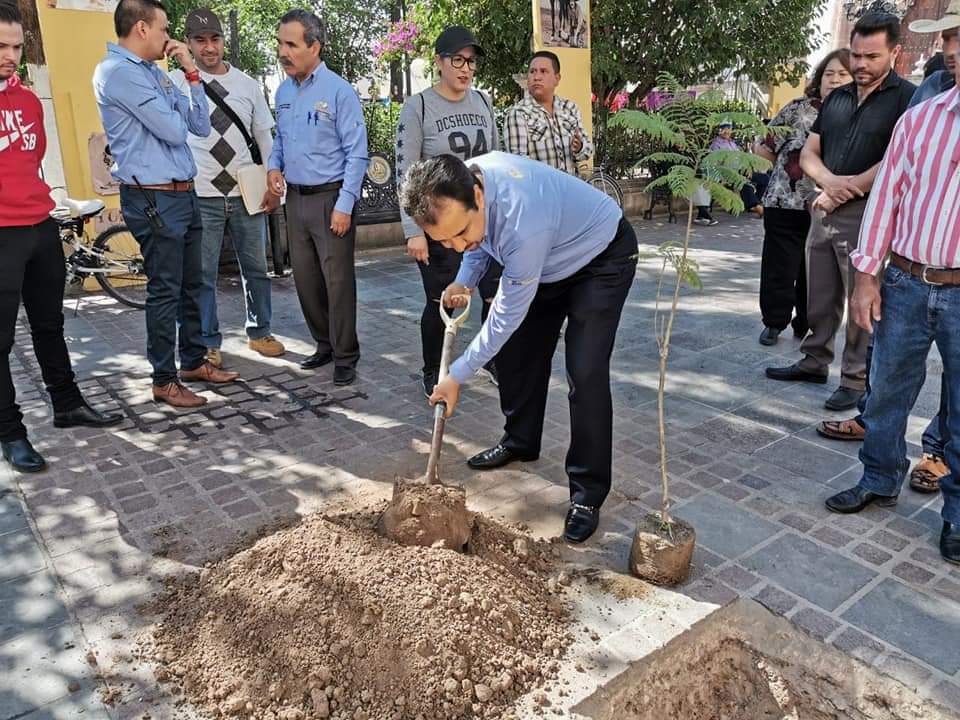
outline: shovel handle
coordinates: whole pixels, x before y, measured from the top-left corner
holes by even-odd
[[[444,380],[449,373],[449,367],[456,335],[459,329],[466,321],[469,316],[471,296],[467,295],[467,304],[461,313],[451,317],[441,301],[440,306],[440,311],[445,327],[440,366],[438,376],[438,382]],[[440,402],[435,406],[433,430],[430,455],[428,462],[425,480],[428,484],[440,482],[438,465],[442,446],[447,407],[445,402]]]

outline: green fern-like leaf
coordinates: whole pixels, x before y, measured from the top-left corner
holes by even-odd
[[[633,110],[624,110],[614,114],[611,118],[609,124],[615,127],[623,127],[639,131],[647,136],[671,146],[684,146],[684,135],[678,131],[677,127],[665,117],[657,113],[650,113]]]
[[[710,179],[703,179],[704,186],[708,189],[714,202],[727,212],[733,214],[741,214],[745,208],[742,200],[738,192],[734,192],[720,183]]]
[[[681,165],[692,165],[694,161],[691,157],[677,153],[669,152],[657,152],[646,156],[639,161],[641,165],[653,163],[668,163],[672,165],[680,164]]]

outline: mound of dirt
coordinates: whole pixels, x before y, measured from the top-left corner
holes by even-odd
[[[191,703],[215,717],[263,720],[452,720],[456,718],[509,718],[515,698],[557,676],[558,661],[571,641],[569,616],[549,545],[539,544],[478,515],[466,554],[447,549],[398,545],[376,533],[378,511],[334,517],[315,515],[298,525],[263,538],[253,546],[194,575],[175,581],[153,609],[163,617],[143,649],[157,664],[157,679],[177,684]]]

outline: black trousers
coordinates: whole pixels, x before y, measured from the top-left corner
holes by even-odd
[[[572,502],[597,507],[602,504],[610,489],[612,472],[612,403],[609,374],[610,359],[623,306],[635,275],[637,260],[637,241],[633,228],[626,220],[621,220],[615,236],[606,249],[586,266],[570,277],[554,283],[541,284],[524,320],[497,355],[501,404],[505,419],[505,434],[501,442],[522,456],[534,458],[539,454],[553,356],[565,321],[565,354],[569,396],[571,442],[565,461]]]
[[[429,265],[421,262],[417,262],[421,277],[425,296],[425,304],[422,312],[420,325],[423,361],[423,373],[439,371],[445,327],[439,312],[439,300],[447,286],[453,282],[460,268],[462,254],[433,241],[428,241]],[[500,264],[492,263],[480,282],[478,289],[482,304],[481,318],[485,321],[489,312],[490,305],[487,301],[496,295],[502,270]]]
[[[794,329],[804,334],[808,328],[807,313],[807,289],[805,259],[805,245],[811,222],[808,211],[766,207],[764,211],[764,239],[761,268],[760,307],[764,326],[782,331],[792,322]]]
[[[64,337],[63,299],[65,276],[65,262],[57,225],[53,220],[47,219],[34,226],[0,227],[0,441],[8,442],[28,437],[17,402],[8,359],[14,343],[16,322],[22,297],[29,323],[34,351],[55,412],[70,411],[84,402],[76,383]]]

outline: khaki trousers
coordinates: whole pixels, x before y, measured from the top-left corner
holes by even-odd
[[[807,279],[807,316],[810,332],[800,346],[804,356],[799,367],[812,372],[827,372],[835,356],[834,345],[836,335],[842,323],[845,307],[852,295],[855,271],[850,262],[849,254],[857,247],[860,225],[866,205],[866,199],[859,199],[847,203],[825,217],[818,217],[819,213],[814,213],[806,249]],[[866,373],[866,357],[869,334],[848,319],[842,360],[840,386],[861,391],[865,389]]]

